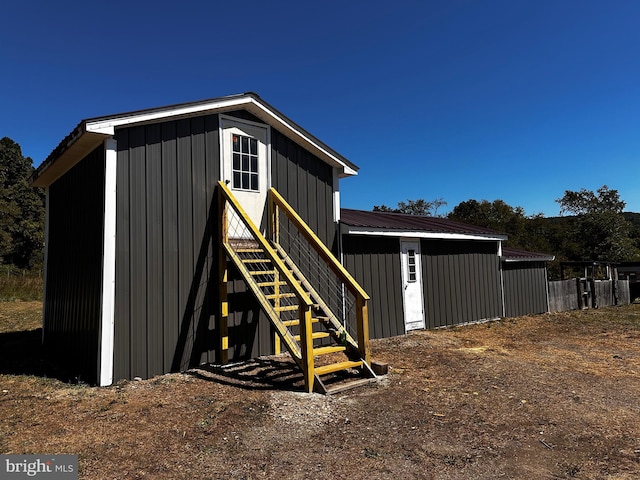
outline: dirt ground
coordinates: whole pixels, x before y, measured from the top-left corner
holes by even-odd
[[[81,479],[197,479],[201,478],[250,479],[287,477],[294,479],[498,479],[640,479],[640,305],[527,317],[436,331],[421,331],[397,338],[373,341],[373,358],[390,364],[390,373],[373,385],[330,397],[300,393],[288,379],[294,370],[286,357],[259,360],[225,369],[203,369],[100,388],[65,383],[45,376],[54,370],[38,357],[40,303],[0,303],[0,453],[78,453]]]

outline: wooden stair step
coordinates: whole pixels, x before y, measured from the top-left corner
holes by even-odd
[[[265,275],[275,275],[276,271],[277,270],[268,270],[264,271],[250,271],[250,274],[254,276]]]
[[[299,305],[286,305],[288,306],[274,307],[274,310],[277,312],[290,311],[294,311],[299,309]]]
[[[365,379],[360,379],[349,381],[345,383],[338,384],[332,387],[326,389],[326,395],[332,395],[373,383],[375,383],[379,380],[376,378],[363,378]]]
[[[313,354],[314,356],[325,355],[339,352],[343,352],[347,350],[345,346],[337,345],[333,345],[335,346],[329,346],[314,348],[313,350]]]
[[[279,285],[281,286],[286,285],[286,282],[284,281],[277,282],[270,281],[272,282],[260,282],[256,284],[260,287],[276,287],[274,286]]]
[[[272,294],[266,295],[266,299],[273,300],[279,298],[295,298],[296,294],[292,292],[288,292],[286,293]]]
[[[317,375],[320,376],[339,371],[346,370],[352,368],[357,368],[362,367],[363,363],[362,361],[345,361],[323,366],[317,367],[314,370]]]
[[[327,332],[313,332],[312,335],[312,339],[316,339],[325,338],[329,337],[331,335]],[[295,335],[294,338],[296,341],[300,341],[300,335]]]
[[[291,320],[287,320],[282,322],[285,326],[289,327],[290,326],[296,326],[300,325],[300,320],[298,319],[295,319]],[[317,323],[318,321],[318,319],[314,317],[311,319],[312,323]]]

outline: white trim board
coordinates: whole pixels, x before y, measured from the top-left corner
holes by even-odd
[[[105,151],[105,198],[103,252],[103,267],[101,316],[99,338],[98,381],[100,386],[112,385],[113,380],[115,320],[115,278],[116,246],[116,202],[117,142],[113,137],[104,141]]]
[[[392,230],[381,228],[359,227],[351,226],[343,224],[345,228],[344,233],[352,235],[379,236],[405,238],[418,238],[435,239],[458,240],[469,240],[496,241],[507,240],[506,236],[499,235],[483,234],[446,233],[442,232],[432,232],[409,230]]]
[[[174,120],[206,114],[220,114],[239,109],[246,110],[315,155],[321,160],[338,170],[340,178],[357,175],[357,167],[321,141],[294,123],[254,94],[249,93],[240,95],[147,110],[85,120],[69,136],[64,147],[57,156],[48,158],[36,172],[33,182],[34,186],[45,187],[53,183],[108,137],[115,135],[116,129],[120,127],[149,124],[166,120]]]
[[[237,98],[229,98],[194,104],[181,105],[174,107],[124,116],[118,116],[86,122],[86,132],[114,135],[117,127],[143,124],[178,117],[187,117],[209,112],[216,112],[220,113],[242,107],[267,123],[272,126],[279,127],[304,146],[324,159],[335,167],[341,167],[341,176],[348,176],[357,175],[357,171],[345,163],[320,142],[312,138],[308,133],[296,126],[283,116],[278,114],[252,96],[248,95]]]
[[[339,176],[339,172],[335,167],[333,170],[333,214],[334,222],[339,223],[341,214],[340,199],[340,187],[339,182],[340,178]]]

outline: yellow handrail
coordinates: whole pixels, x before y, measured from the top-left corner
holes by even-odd
[[[272,223],[278,220],[277,207],[279,207],[329,267],[356,298],[357,334],[359,351],[366,363],[370,363],[368,307],[369,296],[330,251],[307,224],[274,188],[269,188]],[[277,237],[278,233],[277,225],[272,225],[273,232]]]
[[[294,277],[287,267],[251,220],[245,210],[238,204],[233,195],[224,182],[218,181],[220,200],[225,199],[231,205],[257,242],[296,296],[298,300],[300,327],[300,339],[302,358],[302,367],[306,388],[309,393],[313,390],[314,382],[314,368],[311,308],[313,304],[311,299]],[[221,228],[221,243],[227,243],[227,225],[223,224]],[[220,216],[222,221],[227,216],[224,207],[220,201]],[[221,325],[220,331],[226,333],[226,325]],[[225,316],[221,314],[221,322],[226,320]]]
[[[234,208],[239,217],[243,219],[245,224],[252,234],[254,238],[265,252],[274,265],[298,298],[299,302],[303,304],[309,308],[314,304],[308,295],[300,286],[286,266],[252,221],[244,210],[235,200],[232,194],[224,182],[220,181],[218,183],[221,192],[230,205]]]
[[[271,197],[271,201],[282,209],[291,222],[295,225],[311,245],[349,290],[353,294],[360,297],[364,300],[370,300],[369,296],[336,258],[331,252],[297,213],[275,189],[271,188],[269,192]]]

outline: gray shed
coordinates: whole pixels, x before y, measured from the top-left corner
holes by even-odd
[[[381,338],[402,334],[413,329],[449,326],[502,317],[503,311],[500,262],[502,243],[508,237],[496,231],[439,218],[391,213],[343,209],[340,223],[343,259],[347,268],[371,295],[370,317],[372,338]]]
[[[547,313],[549,309],[548,279],[546,262],[554,260],[555,256],[504,247],[502,251],[501,263],[503,280],[505,317],[515,317],[530,314]]]
[[[240,224],[250,219],[265,234],[270,228],[268,199],[275,188],[321,241],[335,252],[340,208],[339,179],[358,174],[356,166],[254,94],[250,93],[82,120],[35,172],[32,184],[46,189],[45,286],[43,332],[45,348],[85,380],[105,386],[119,379],[146,378],[208,362],[243,359],[274,352],[274,326],[269,324],[265,301],[256,298],[254,276],[242,268],[257,260],[241,260],[227,269],[226,262],[238,257],[235,253],[220,256],[222,239],[234,234],[220,219],[232,220],[222,210],[233,203],[221,193],[224,181],[244,212]],[[296,334],[277,328],[291,345]],[[243,241],[255,251],[258,240]],[[358,301],[366,313],[366,295]],[[298,297],[309,301],[297,286]]]

